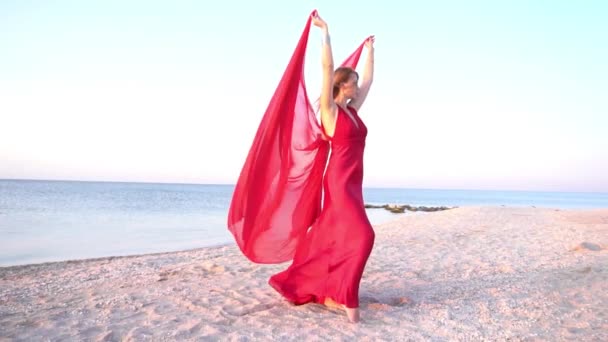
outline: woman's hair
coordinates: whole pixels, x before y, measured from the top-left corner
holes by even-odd
[[[358,80],[359,74],[353,69],[349,67],[340,67],[335,70],[334,74],[333,85],[333,98],[334,98],[339,94],[340,86],[342,83],[347,82],[352,74],[356,75]]]

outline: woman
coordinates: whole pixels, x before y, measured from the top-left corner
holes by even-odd
[[[358,75],[353,69],[342,67],[334,71],[334,66],[328,26],[324,20],[315,11],[311,22],[322,30],[323,38],[322,57],[323,81],[320,102],[321,125],[331,144],[331,153],[323,181],[324,193],[323,211],[306,236],[298,246],[292,263],[288,269],[271,277],[269,283],[286,298],[295,304],[303,304],[309,302],[322,303],[330,307],[344,309],[350,322],[359,322],[359,287],[364,268],[372,249],[375,235],[365,211],[362,191],[363,169],[363,156],[367,128],[358,116],[358,112],[368,94],[373,78],[374,37],[368,39],[365,44],[368,52],[360,88],[358,84]]]

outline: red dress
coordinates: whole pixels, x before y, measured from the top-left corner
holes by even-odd
[[[309,17],[295,50],[263,116],[236,184],[228,214],[227,225],[243,255],[253,262],[271,264],[293,260],[292,266],[286,271],[271,278],[271,284],[294,303],[301,304],[310,301],[323,302],[326,296],[349,307],[358,307],[358,288],[362,273],[373,243],[374,235],[365,213],[362,196],[363,152],[367,129],[354,112],[356,123],[341,110],[338,114],[335,133],[332,142],[333,152],[325,175],[330,143],[324,139],[323,131],[316,118],[314,107],[309,101],[304,80],[304,62],[313,12]],[[364,42],[340,65],[356,68],[364,46]],[[323,188],[325,197],[322,204]]]
[[[317,220],[297,247],[293,262],[288,269],[271,277],[269,284],[287,299],[295,304],[303,304],[309,302],[323,303],[327,297],[349,308],[358,308],[359,287],[364,268],[372,249],[375,235],[365,211],[362,190],[364,149],[367,129],[353,107],[348,108],[356,120],[352,120],[339,106],[334,135],[331,139],[331,153],[323,182],[324,194],[323,209]]]

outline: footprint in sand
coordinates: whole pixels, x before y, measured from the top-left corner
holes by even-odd
[[[198,271],[203,273],[204,275],[211,274],[217,274],[224,273],[226,270],[225,266],[221,265],[218,265],[214,263],[209,262],[195,267],[193,268]]]
[[[191,275],[199,276],[203,276],[219,274],[223,273],[227,270],[224,266],[213,263],[205,263],[201,265],[187,267],[183,269],[177,270],[166,270],[159,273],[159,277],[156,281],[166,281],[170,278],[177,276],[184,277]]]
[[[119,340],[119,336],[117,336],[112,330],[103,333],[101,338],[97,340],[104,342],[109,341],[115,341]]]
[[[581,269],[577,270],[577,272],[585,274],[591,272],[592,270],[592,268],[588,266],[586,267],[585,267]]]
[[[259,303],[261,304],[247,305],[241,307],[233,306],[225,306],[222,308],[222,312],[231,316],[237,316],[239,317],[259,312],[268,310],[275,306],[275,304],[265,303]]]
[[[244,287],[222,292],[225,305],[222,306],[221,311],[225,316],[243,316],[262,311],[268,310],[277,305],[277,302],[261,301],[262,296],[254,291],[253,292]]]
[[[395,297],[378,299],[371,297],[362,297],[361,302],[369,308],[375,310],[385,310],[396,307],[400,307],[414,304],[414,301],[412,299],[402,296],[404,297]]]
[[[572,249],[572,251],[600,251],[603,249],[602,246],[599,245],[594,243],[587,242],[583,242],[581,243]]]
[[[171,277],[177,275],[179,272],[176,270],[171,271],[167,270],[159,273],[159,279],[156,281],[165,281],[169,279],[169,277]]]

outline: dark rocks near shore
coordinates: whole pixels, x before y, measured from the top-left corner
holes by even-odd
[[[406,210],[414,212],[422,211],[423,212],[432,212],[446,210],[454,208],[452,207],[447,207],[443,206],[439,207],[413,206],[407,205],[391,205],[387,204],[381,205],[365,204],[365,208],[379,209],[382,208],[387,210],[393,213],[404,213]]]

